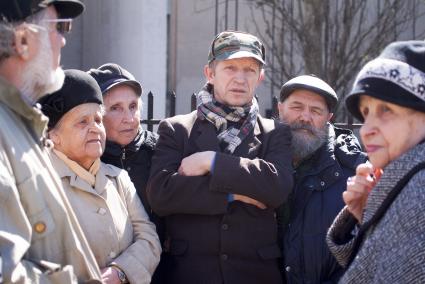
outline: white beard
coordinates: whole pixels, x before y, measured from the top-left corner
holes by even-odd
[[[31,104],[34,104],[37,100],[46,95],[54,92],[58,90],[62,87],[65,77],[63,69],[59,66],[56,70],[52,70],[53,55],[48,33],[45,31],[41,31],[39,35],[39,40],[40,44],[38,53],[34,59],[28,63],[22,75],[22,84],[20,90],[25,97],[29,100]]]

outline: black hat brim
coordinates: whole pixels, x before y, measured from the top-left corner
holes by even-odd
[[[84,4],[77,0],[51,0],[46,2],[47,5],[54,5],[59,15],[59,18],[75,18],[81,14],[84,10],[85,7]]]
[[[425,112],[425,102],[411,93],[397,85],[387,80],[376,78],[366,78],[356,83],[351,93],[346,97],[345,102],[347,110],[357,119],[361,122],[365,122],[361,114],[359,108],[360,95],[365,95],[404,107],[405,107],[422,112]]]

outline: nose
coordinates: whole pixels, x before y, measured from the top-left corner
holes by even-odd
[[[133,122],[134,118],[133,112],[132,111],[127,109],[127,111],[126,109],[123,117],[123,121],[128,123]]]
[[[376,124],[375,124],[373,119],[368,117],[367,117],[364,121],[363,125],[360,128],[359,133],[363,141],[369,137],[375,134],[376,134],[377,130]]]
[[[235,78],[234,76],[236,82],[240,83],[244,83],[245,81],[245,73],[242,71],[238,71],[237,73],[236,71]]]
[[[63,34],[62,34],[58,32],[57,33],[59,37],[61,49],[62,48],[66,45],[66,40]]]
[[[305,109],[300,113],[300,121],[305,122],[306,122],[310,123],[312,119],[312,116],[309,110]]]

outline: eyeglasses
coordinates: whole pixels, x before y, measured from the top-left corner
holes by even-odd
[[[55,27],[58,33],[62,34],[62,35],[71,31],[72,25],[72,19],[46,19],[41,21],[49,23],[55,23]]]

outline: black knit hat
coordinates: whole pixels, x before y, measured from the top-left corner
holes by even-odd
[[[301,89],[305,89],[311,91],[320,95],[324,98],[327,104],[329,111],[333,112],[338,102],[338,98],[336,92],[325,82],[316,76],[314,75],[302,75],[292,79],[288,81],[281,87],[280,96],[280,101],[282,102],[288,98],[290,94],[296,90]]]
[[[24,20],[28,17],[42,10],[50,5],[54,5],[59,15],[59,18],[74,18],[81,14],[84,9],[84,5],[78,0],[0,0],[0,22],[5,20],[13,22]]]
[[[107,63],[95,69],[91,69],[87,71],[98,83],[100,87],[103,94],[104,94],[109,90],[115,86],[119,85],[124,84],[128,85],[133,88],[138,96],[142,96],[142,86],[135,78],[131,73],[117,64],[113,63]]]
[[[63,115],[76,106],[87,103],[92,103],[103,104],[102,94],[96,81],[89,75],[83,71],[72,69],[65,70],[65,79],[64,84],[60,90],[44,97],[43,97],[37,102],[41,104],[42,113],[49,117],[48,127],[50,128],[54,127],[63,116]]]
[[[379,57],[367,63],[360,71],[354,83],[352,91],[347,97],[345,101],[347,108],[353,116],[363,122],[363,118],[359,110],[359,101],[360,95],[367,95],[385,101],[422,112],[425,112],[425,41],[401,41],[389,44],[382,52]]]

